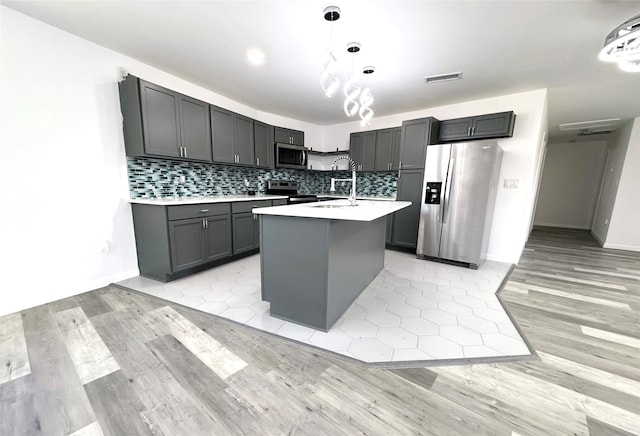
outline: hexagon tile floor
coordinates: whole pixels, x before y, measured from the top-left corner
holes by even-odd
[[[255,255],[168,283],[163,283],[143,277],[135,277],[117,284],[242,323],[256,328],[366,362],[398,362],[480,358],[501,360],[506,357],[530,355],[530,351],[494,294],[509,270],[509,264],[488,261],[478,270],[416,259],[415,255],[387,250],[385,254],[385,267],[336,323],[329,332],[322,332],[269,316],[269,303],[260,300],[260,276],[259,255]]]

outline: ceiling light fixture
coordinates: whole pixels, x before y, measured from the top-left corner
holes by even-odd
[[[343,111],[349,117],[359,114],[363,125],[368,125],[375,112],[369,107],[373,104],[374,98],[367,86],[364,90],[355,83],[354,69],[355,65],[355,54],[361,50],[361,44],[356,42],[352,42],[347,45],[347,52],[352,55],[352,63],[350,72],[345,79],[342,89],[345,99],[343,103]],[[331,98],[340,87],[340,81],[337,76],[340,68],[336,59],[331,50],[333,34],[333,23],[339,19],[341,11],[337,6],[328,6],[323,11],[323,18],[331,23],[330,34],[326,57],[323,63],[323,70],[320,77],[320,83],[326,97]],[[369,75],[376,71],[374,66],[367,66],[362,69],[363,74]]]
[[[247,53],[247,57],[250,63],[254,65],[260,65],[264,64],[265,61],[265,57],[264,53],[260,50],[255,48],[250,48]]]
[[[623,23],[611,31],[607,36],[603,47],[598,56],[600,60],[607,62],[617,62],[620,68],[625,71],[632,72],[640,72],[640,14]]]

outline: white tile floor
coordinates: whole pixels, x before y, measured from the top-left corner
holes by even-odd
[[[136,277],[119,282],[121,285],[302,342],[367,362],[386,362],[530,355],[529,350],[495,296],[496,291],[509,269],[509,264],[487,261],[477,270],[416,259],[412,254],[386,250],[385,255],[385,267],[330,330],[326,333],[275,318],[269,316],[269,303],[260,300],[260,278],[259,255],[252,256],[168,283],[163,283],[142,277]]]

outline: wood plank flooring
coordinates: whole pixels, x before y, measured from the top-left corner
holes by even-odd
[[[640,435],[640,253],[601,249],[587,232],[544,228],[534,230],[521,259],[499,296],[538,355],[535,360],[467,365],[407,368],[370,366],[264,333],[214,316],[114,286],[107,287],[0,318],[0,435],[483,435]]]

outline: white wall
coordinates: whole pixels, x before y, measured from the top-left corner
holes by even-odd
[[[0,220],[1,260],[3,291],[0,297],[0,315],[90,290],[138,274],[130,206],[126,203],[129,195],[117,84],[123,70],[160,85],[271,124],[304,130],[306,143],[315,149],[331,150],[348,148],[349,131],[363,130],[357,122],[323,127],[258,111],[166,73],[0,6],[0,50],[2,54],[0,84],[0,173],[3,177],[0,192],[4,205]],[[513,109],[517,115],[514,137],[499,141],[504,150],[501,178],[520,179],[519,189],[499,189],[488,258],[517,263],[525,242],[535,191],[533,183],[546,116],[546,89],[529,92],[439,107],[374,119],[369,129],[399,126],[402,120],[429,116],[444,119]]]
[[[592,226],[592,235],[599,241],[601,245],[604,245],[607,239],[619,185],[633,127],[634,122],[627,122],[621,126],[616,137],[608,144],[606,165],[597,206],[594,219]]]
[[[324,130],[318,126],[257,111],[173,76],[40,22],[0,5],[0,50],[2,54],[0,75],[0,161],[2,212],[0,216],[0,265],[3,282],[0,297],[0,315],[94,289],[138,274],[135,244],[130,207],[128,203],[129,194],[117,83],[122,69],[158,84],[269,123],[304,130],[309,144],[322,144]]]
[[[548,145],[541,185],[535,216],[535,225],[590,230],[592,224],[602,178],[606,156],[607,141],[590,141],[571,143],[556,143]]]
[[[615,197],[615,203],[611,215],[609,228],[604,245],[605,248],[640,251],[640,116],[627,126],[630,130],[624,161],[620,175],[618,187]]]

